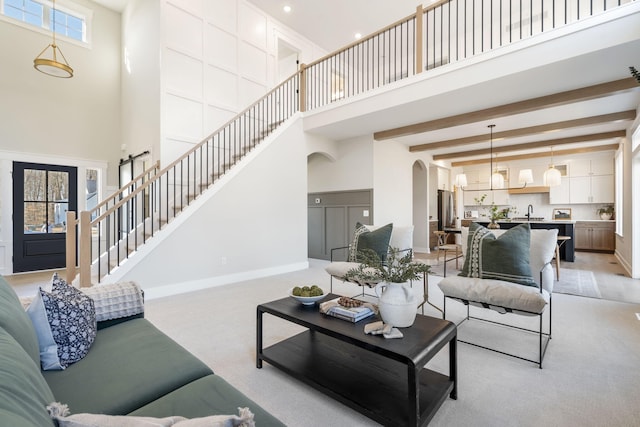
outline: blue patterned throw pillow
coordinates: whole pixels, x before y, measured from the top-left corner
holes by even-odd
[[[42,370],[61,370],[85,357],[94,341],[97,333],[97,328],[94,303],[92,299],[63,280],[54,275],[51,293],[40,289],[27,311],[35,327],[39,342]]]

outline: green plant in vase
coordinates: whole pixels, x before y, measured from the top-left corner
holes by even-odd
[[[358,252],[357,258],[360,265],[356,268],[350,269],[345,275],[345,279],[356,282],[365,283],[385,282],[394,283],[403,283],[420,279],[422,275],[430,273],[430,266],[421,262],[414,262],[411,250],[403,251],[397,248],[389,247],[388,255],[384,261],[380,258],[376,252],[370,249],[366,249]]]
[[[397,248],[389,247],[386,259],[382,260],[375,251],[370,250],[358,251],[358,258],[359,266],[348,271],[345,275],[345,279],[353,282],[364,283],[376,283],[375,292],[378,297],[378,304],[380,316],[385,324],[395,327],[408,327],[412,325],[415,319],[420,301],[418,297],[407,284],[407,282],[420,279],[430,272],[430,266],[425,263],[413,261],[411,250],[402,251]]]
[[[607,205],[605,206],[597,209],[596,211],[599,216],[604,220],[609,220],[613,218],[614,212],[614,206],[612,205]]]

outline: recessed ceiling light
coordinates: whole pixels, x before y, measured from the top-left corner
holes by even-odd
[[[357,40],[361,39],[362,35],[361,33],[355,33],[355,39]]]
[[[287,5],[286,4],[283,8],[284,12],[286,13],[290,13],[291,11],[291,7]]]

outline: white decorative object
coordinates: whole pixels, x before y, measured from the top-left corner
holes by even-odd
[[[405,283],[393,283],[381,282],[374,288],[379,300],[379,307],[380,315],[384,323],[397,327],[409,327],[414,323],[419,302],[409,286]]]

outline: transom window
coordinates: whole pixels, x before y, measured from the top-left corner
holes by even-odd
[[[2,4],[2,14],[6,16],[42,29],[48,30],[55,29],[55,33],[83,42],[87,42],[86,19],[80,14],[58,6],[53,11],[51,3],[45,1],[31,0],[0,0]]]

